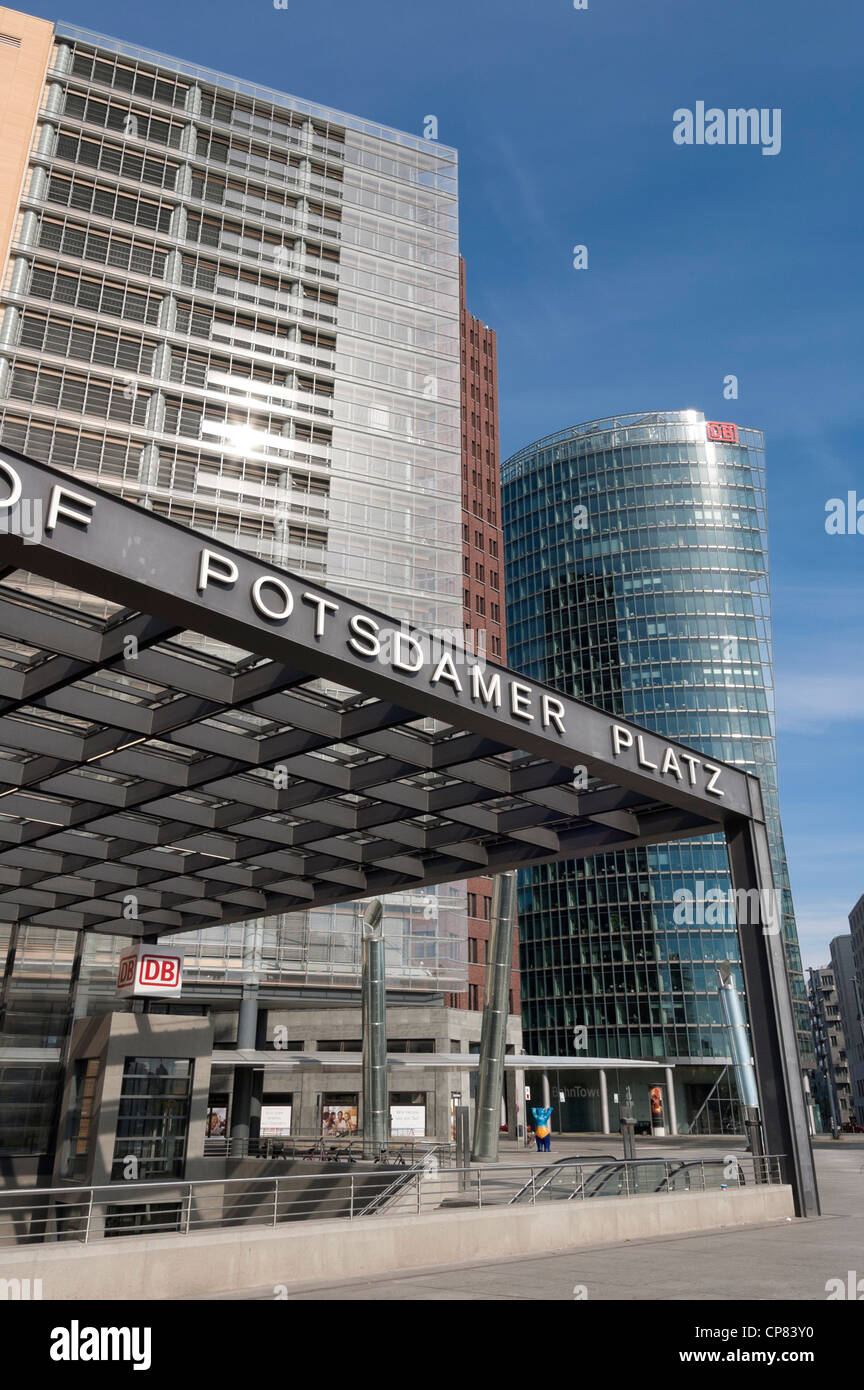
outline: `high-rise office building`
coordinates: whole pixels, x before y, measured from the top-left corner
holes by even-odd
[[[790,977],[803,1053],[809,1050],[808,1014],[778,809],[773,698],[772,643],[765,510],[764,442],[759,430],[709,422],[697,411],[632,414],[569,428],[523,448],[502,466],[509,660],[514,667],[626,718],[760,775],[766,806]],[[739,988],[743,987],[734,911],[726,895],[730,887],[725,842],[706,838],[524,871],[519,896],[523,1014],[527,1051],[547,1055],[585,1051],[594,1056],[665,1059],[675,1067],[678,1115],[682,1124],[718,1130],[739,1123],[728,1062],[730,1051],[717,991],[716,963],[729,959]],[[579,1128],[585,1119],[568,1099],[564,1128]],[[577,1050],[575,1028],[587,1030]]]
[[[830,957],[845,1044],[845,1055],[843,1059],[846,1075],[842,1079],[848,1083],[850,1099],[850,1119],[864,1124],[864,1011],[860,986],[854,963],[854,951],[851,933],[832,938],[830,945]]]
[[[809,970],[808,996],[813,1041],[814,1063],[811,1073],[811,1088],[819,1110],[823,1132],[838,1129],[854,1119],[854,1107],[847,1052],[847,1043],[841,1007],[835,961],[839,953],[834,952],[835,940],[832,944],[832,964]]]
[[[108,38],[0,8],[0,442],[174,519],[433,631],[463,634],[463,455],[493,421],[494,407],[461,438],[460,274],[457,243],[457,159],[446,146]],[[185,935],[186,1010],[197,1002],[213,1016],[217,1041],[235,1041],[239,994],[261,989],[260,1042],[267,1043],[281,1001],[298,997],[347,1006],[346,1018],[288,1030],[299,1043],[352,1041],[360,958],[359,910],[354,904]],[[0,926],[8,955],[1,1009],[8,1040],[51,1049],[68,1026],[70,982],[75,984],[77,1014],[110,1007],[118,942],[92,938],[80,958],[70,934]],[[470,1004],[466,884],[387,896],[388,978],[396,1004],[446,999]],[[0,1098],[24,1087],[34,1104],[32,1132],[44,1131],[52,1093],[52,1063],[0,1075]],[[415,1013],[404,1042],[459,1042],[445,1020],[433,1029]],[[489,512],[482,524],[484,545],[498,518]]]
[[[495,332],[472,314],[467,307],[465,262],[460,259],[460,310],[463,624],[466,648],[475,661],[506,662],[506,640],[504,611],[503,538],[501,515],[497,382],[497,342]],[[473,1010],[482,1010],[490,925],[492,882],[487,876],[467,881],[469,921],[467,994],[453,996],[453,1002]],[[515,957],[510,984],[510,1013],[519,1014],[519,967]]]

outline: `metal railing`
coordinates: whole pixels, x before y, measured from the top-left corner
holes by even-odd
[[[781,1158],[743,1155],[718,1159],[660,1159],[547,1165],[491,1165],[480,1167],[441,1167],[438,1155],[432,1151],[402,1172],[384,1167],[244,1179],[119,1183],[98,1187],[68,1187],[0,1192],[0,1247],[70,1240],[81,1243],[130,1235],[188,1234],[240,1226],[273,1227],[289,1221],[335,1218],[352,1220],[389,1213],[405,1217],[455,1208],[485,1208],[521,1202],[533,1205],[553,1200],[583,1200],[721,1190],[754,1184],[782,1182]]]
[[[363,1160],[363,1139],[355,1134],[349,1137],[339,1136],[303,1136],[260,1138],[221,1137],[204,1139],[204,1158],[256,1158],[293,1161],[342,1162],[354,1163]],[[384,1162],[402,1166],[415,1164],[431,1153],[437,1154],[440,1162],[446,1162],[455,1151],[455,1143],[392,1136],[389,1141],[376,1145],[375,1162]]]

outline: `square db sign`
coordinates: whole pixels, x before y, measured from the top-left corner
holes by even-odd
[[[182,981],[182,952],[174,949],[150,945],[139,944],[124,951],[119,960],[117,983],[117,997],[154,997],[175,998],[180,996]]]

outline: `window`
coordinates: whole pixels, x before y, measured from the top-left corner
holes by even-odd
[[[433,1053],[435,1049],[435,1040],[430,1038],[424,1038],[399,1039],[387,1039],[387,1051],[394,1053]]]
[[[112,1181],[128,1177],[128,1159],[137,1159],[135,1176],[142,1180],[183,1176],[190,1104],[193,1064],[190,1059],[151,1057],[130,1057],[125,1059],[112,1170]]]
[[[362,1052],[362,1039],[325,1039],[317,1041],[317,1050],[323,1052]]]
[[[468,941],[468,960],[469,964],[478,964],[478,938],[469,936]]]
[[[481,1007],[479,987],[476,983],[471,983],[468,988],[469,1002],[469,1009],[475,1011],[479,1011]]]

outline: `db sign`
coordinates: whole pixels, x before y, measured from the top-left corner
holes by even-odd
[[[710,421],[706,423],[706,433],[709,440],[720,442],[738,443],[738,433],[737,426],[732,423]]]
[[[117,994],[121,997],[179,997],[181,993],[182,973],[182,953],[173,949],[142,945],[125,950],[119,961],[117,981]]]

